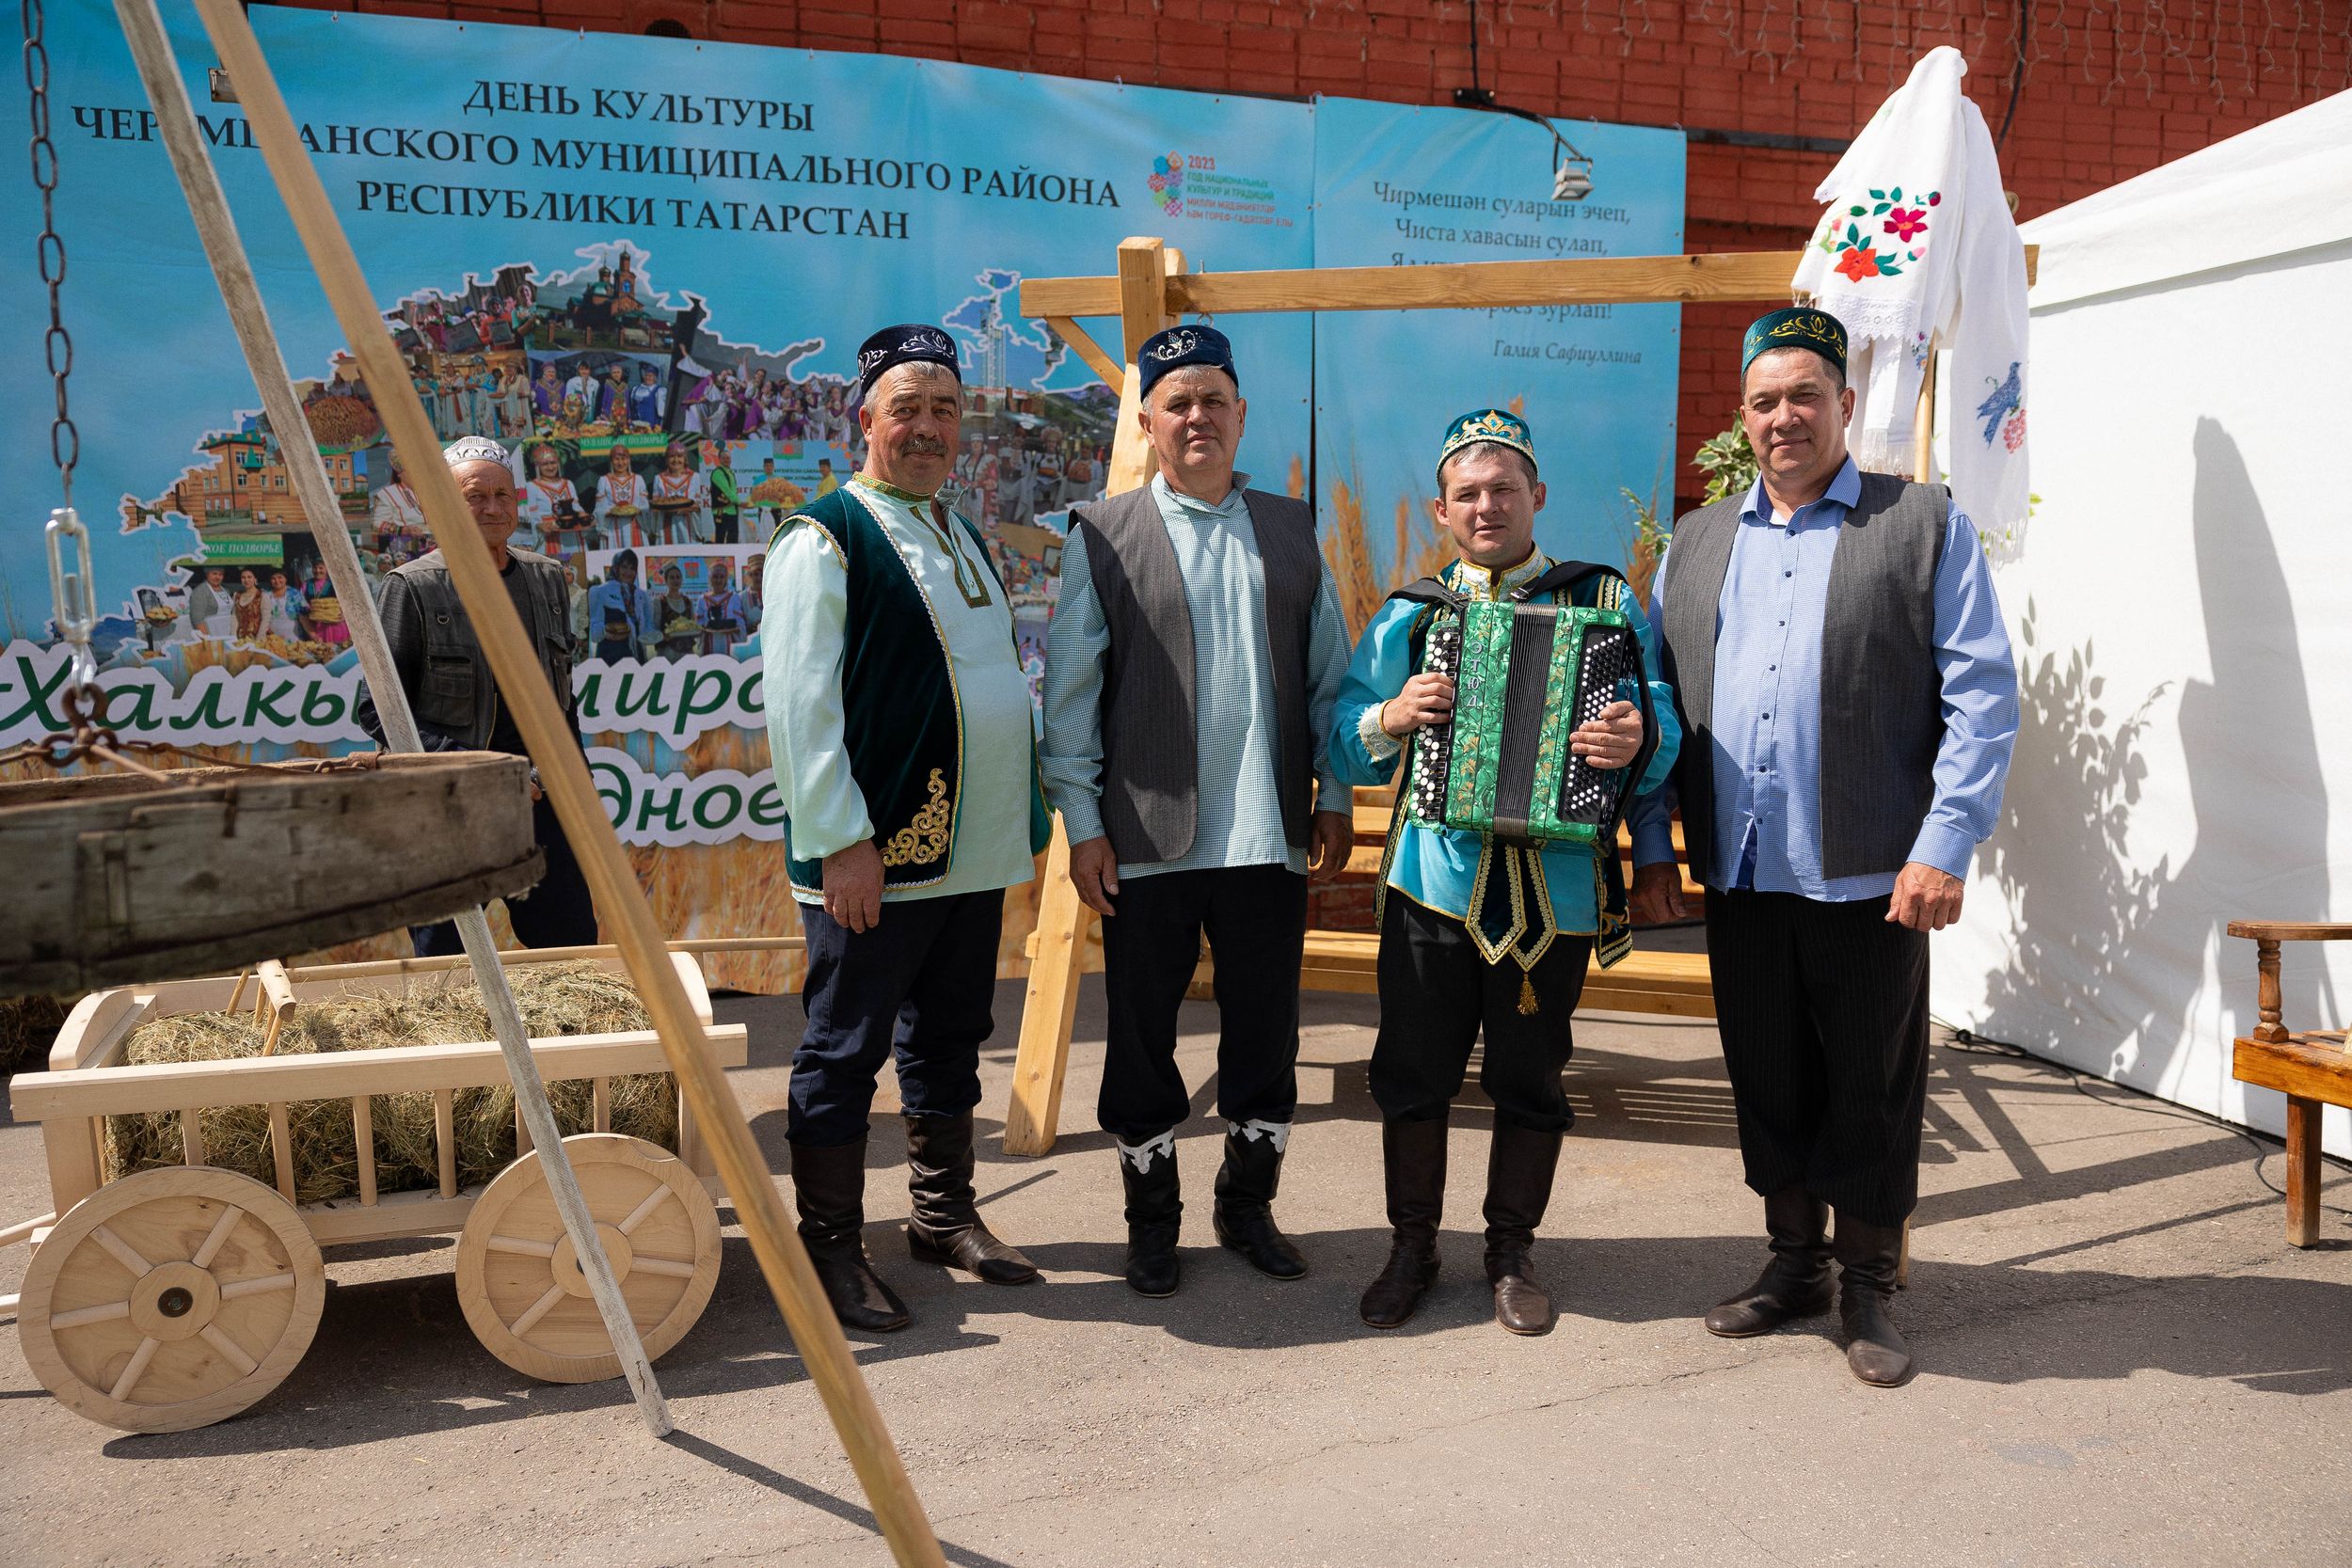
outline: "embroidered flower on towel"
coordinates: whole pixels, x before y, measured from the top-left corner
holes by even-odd
[[[1820,248],[1836,256],[1835,270],[1857,284],[1879,277],[1900,277],[1907,266],[1919,262],[1927,248],[1923,239],[1929,229],[1929,209],[1940,205],[1940,191],[1906,199],[1901,186],[1868,189],[1867,199],[1850,202],[1845,214],[1849,220],[1840,235],[1835,212],[1824,227]],[[1877,236],[1864,237],[1859,222],[1882,219],[1882,232],[1907,248],[1900,254],[1876,250]]]
[[[1882,255],[1870,249],[1870,241],[1842,248],[1835,269],[1852,281],[1858,282],[1883,276],[1896,276],[1899,270],[1891,257]]]

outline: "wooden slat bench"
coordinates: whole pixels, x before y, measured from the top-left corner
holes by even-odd
[[[2252,1035],[2234,1039],[2233,1078],[2278,1090],[2286,1096],[2286,1226],[2289,1243],[2309,1248],[2319,1241],[2319,1164],[2323,1104],[2352,1106],[2352,1039],[2344,1031],[2293,1033],[2283,1024],[2280,971],[2281,941],[2352,940],[2352,924],[2233,921],[2226,926],[2229,935],[2256,941],[2258,952],[2258,1023]]]

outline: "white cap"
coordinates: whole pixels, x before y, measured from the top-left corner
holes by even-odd
[[[450,444],[444,451],[445,462],[452,467],[475,461],[489,461],[512,467],[511,453],[496,441],[478,436],[466,436]]]

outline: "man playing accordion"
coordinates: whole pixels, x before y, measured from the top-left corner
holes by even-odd
[[[1491,408],[1454,420],[1439,452],[1434,515],[1459,553],[1440,577],[1403,589],[1372,619],[1355,651],[1332,723],[1331,764],[1343,782],[1372,784],[1397,774],[1399,800],[1383,864],[1378,969],[1381,1019],[1369,1077],[1380,1111],[1392,1254],[1360,1301],[1360,1317],[1375,1329],[1402,1326],[1436,1275],[1451,1101],[1461,1086],[1472,1043],[1485,1032],[1481,1085],[1495,1105],[1485,1208],[1486,1265],[1502,1327],[1523,1335],[1548,1332],[1556,1315],[1528,1259],[1572,1116],[1560,1080],[1590,956],[1613,964],[1630,945],[1614,836],[1627,788],[1646,793],[1664,780],[1678,752],[1679,728],[1647,622],[1624,578],[1611,568],[1552,562],[1534,546],[1534,520],[1546,500],[1526,423]],[[1576,660],[1552,655],[1557,640],[1575,640]],[[1523,669],[1501,670],[1503,644]],[[1581,832],[1557,819],[1582,815]]]

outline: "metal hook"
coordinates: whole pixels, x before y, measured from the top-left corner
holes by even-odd
[[[97,668],[90,640],[96,626],[92,565],[88,531],[72,507],[53,509],[46,529],[54,618],[60,638],[72,650],[77,685],[95,685]],[[71,539],[76,555],[70,569],[66,556],[66,542]]]

